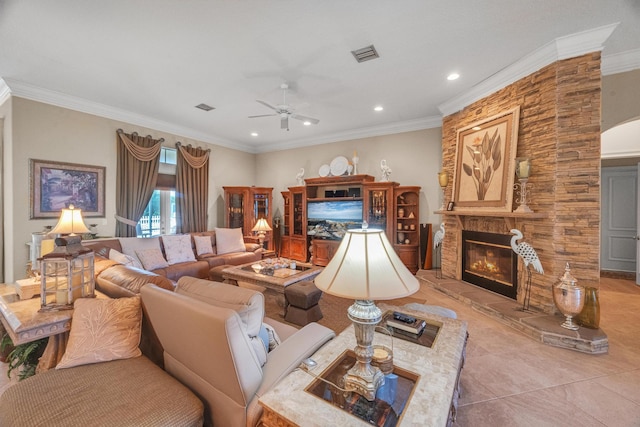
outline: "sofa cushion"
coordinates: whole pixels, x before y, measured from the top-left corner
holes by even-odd
[[[194,235],[193,237],[195,244],[196,250],[196,254],[199,256],[210,254],[213,256],[214,252],[211,239],[209,236],[200,236]]]
[[[165,259],[160,249],[153,248],[149,249],[137,250],[136,253],[144,268],[145,269],[151,271],[169,266],[169,263]]]
[[[109,259],[117,262],[121,264],[138,268],[143,268],[142,264],[140,263],[139,259],[129,255],[124,254],[114,249],[109,249]]]
[[[80,365],[137,357],[142,354],[138,346],[140,342],[141,332],[142,311],[139,296],[134,297],[114,299],[80,298],[74,302],[74,313],[66,350],[56,369],[68,368]]]
[[[183,262],[189,262],[196,261],[192,248],[190,235],[166,235],[162,237],[162,243],[163,243],[167,261],[170,265]]]
[[[235,252],[245,252],[246,250],[241,228],[216,228],[217,253],[220,255]]]
[[[120,244],[122,248],[122,252],[127,255],[131,256],[137,259],[142,264],[135,251],[141,250],[152,249],[161,249],[159,237],[147,238],[127,237],[125,238],[119,238]]]

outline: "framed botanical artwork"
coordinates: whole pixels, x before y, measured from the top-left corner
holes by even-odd
[[[31,219],[48,218],[58,218],[62,208],[66,208],[71,205],[82,210],[83,217],[105,217],[105,167],[76,164],[42,160],[30,159],[30,191]]]
[[[500,114],[486,119],[459,130],[457,134],[456,157],[456,166],[454,180],[453,199],[457,210],[478,210],[511,211],[512,206],[515,158],[516,154],[519,116],[519,106]]]

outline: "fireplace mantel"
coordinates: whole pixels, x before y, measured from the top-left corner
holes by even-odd
[[[476,212],[468,211],[447,211],[440,210],[433,212],[436,214],[452,216],[456,218],[460,230],[465,230],[465,217],[486,217],[503,218],[509,229],[515,228],[515,219],[544,219],[550,216],[546,213],[531,212],[527,213],[517,212],[494,212],[474,211]]]

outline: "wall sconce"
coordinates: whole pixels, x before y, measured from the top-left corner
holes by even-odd
[[[264,248],[264,241],[266,236],[266,232],[268,231],[272,231],[272,229],[269,225],[265,218],[259,218],[252,230],[252,231],[257,232],[260,244],[261,247]]]
[[[518,208],[513,212],[528,213],[534,212],[527,206],[527,201],[532,185],[527,183],[529,177],[531,172],[531,159],[528,157],[517,157],[515,161],[515,170],[519,183],[514,184],[514,189],[516,192],[516,200],[519,204]]]
[[[445,204],[446,198],[445,191],[446,193],[446,188],[449,182],[449,177],[448,172],[443,170],[443,171],[439,172],[438,174],[438,178],[439,184],[442,190],[442,205],[440,209],[440,210],[444,210],[446,209]]]
[[[63,310],[73,308],[73,301],[81,297],[95,297],[94,260],[94,251],[81,245],[81,236],[71,236],[64,238],[55,239],[56,248],[39,259],[41,267],[41,312]]]

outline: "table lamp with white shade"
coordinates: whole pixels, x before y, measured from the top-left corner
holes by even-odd
[[[82,217],[82,213],[81,209],[76,209],[72,204],[66,209],[62,209],[59,221],[50,233],[53,234],[57,234],[74,236],[78,234],[90,233],[90,231],[85,224]]]
[[[269,225],[265,218],[259,218],[252,230],[252,231],[257,232],[259,241],[261,247],[264,248],[264,241],[266,236],[266,232],[268,231],[272,231],[272,229]]]
[[[372,344],[376,325],[382,320],[382,311],[375,305],[374,300],[388,300],[411,295],[419,289],[419,283],[415,276],[407,269],[394,250],[382,229],[367,229],[366,221],[361,229],[347,230],[335,254],[329,263],[315,279],[315,285],[323,291],[335,296],[356,300],[348,309],[348,316],[354,324],[357,346],[354,350],[356,357],[356,364],[344,375],[345,389],[359,394],[370,400],[374,400],[377,389],[384,384],[384,375],[378,368],[371,365],[374,350]]]

